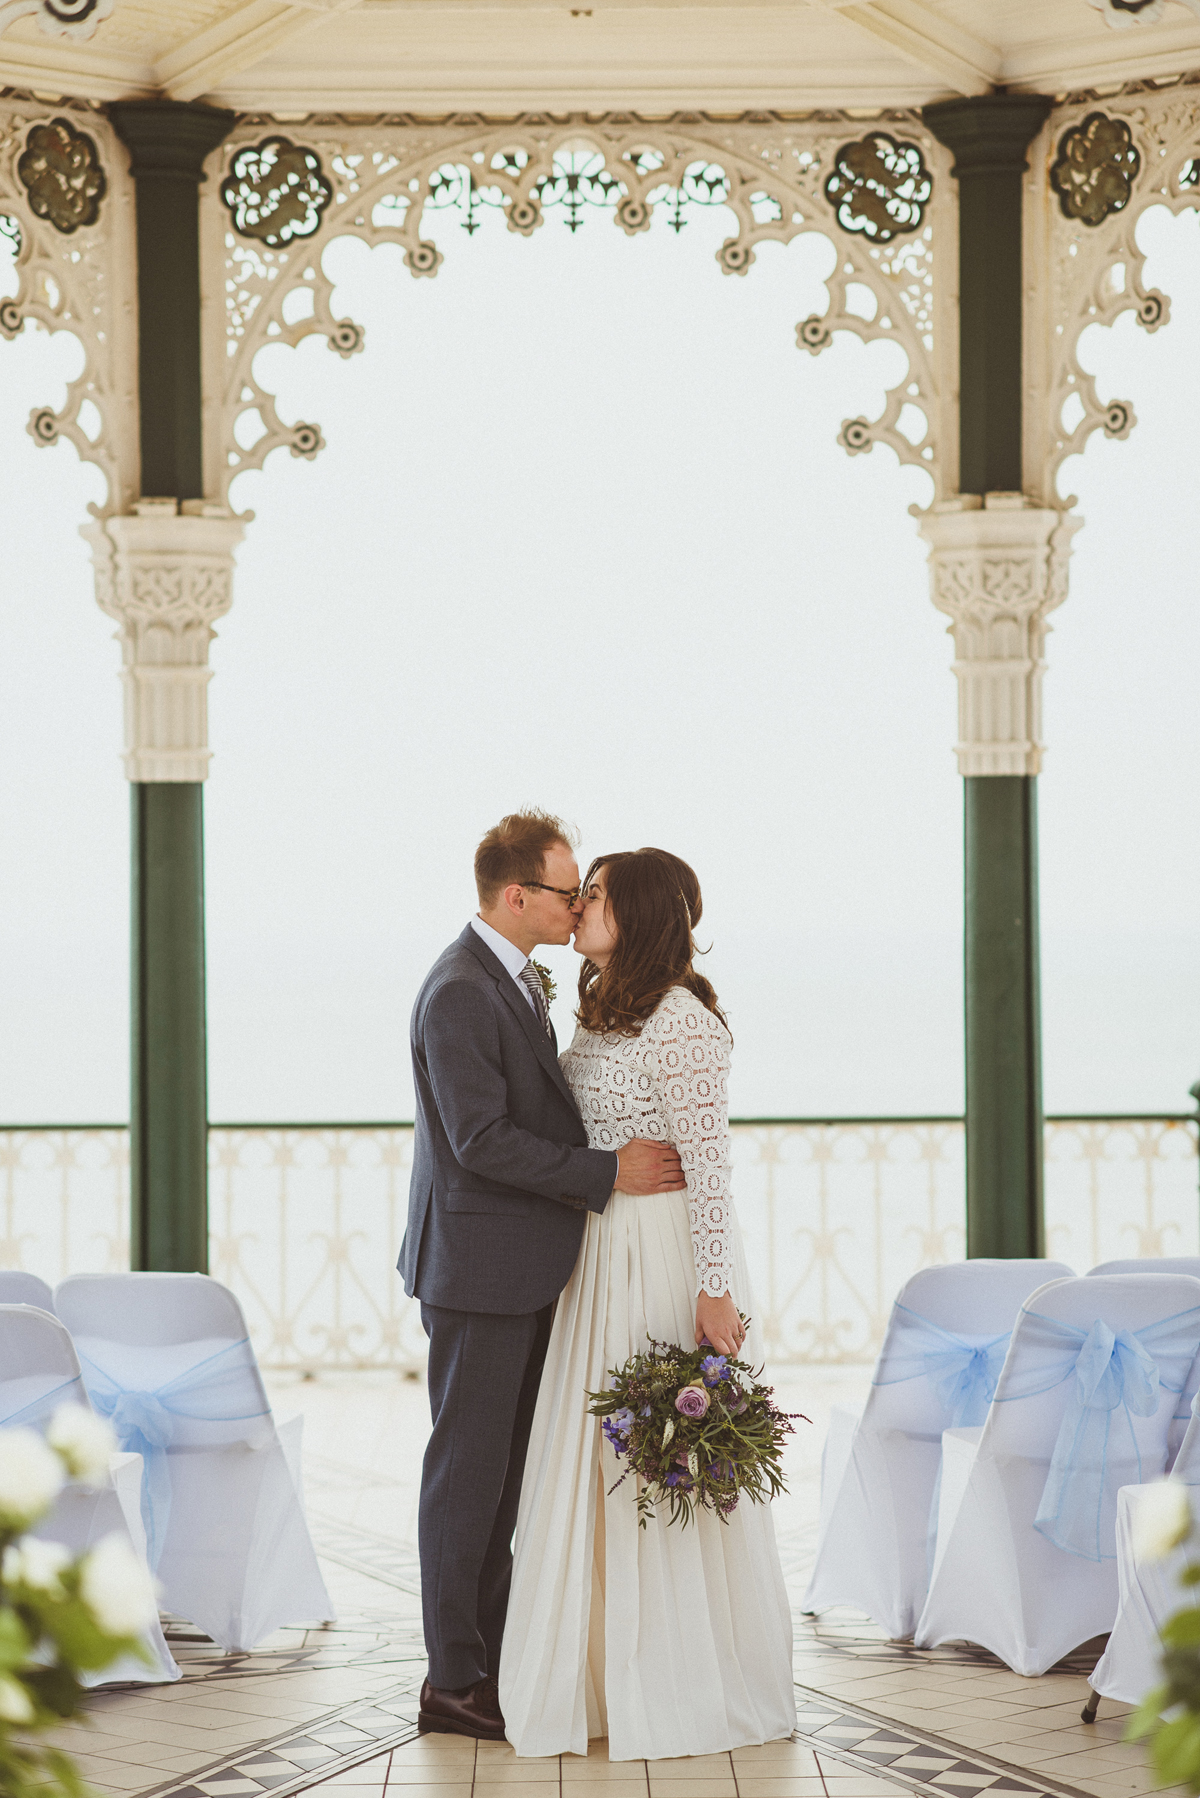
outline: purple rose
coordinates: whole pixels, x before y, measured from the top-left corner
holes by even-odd
[[[736,1416],[741,1414],[749,1407],[749,1401],[740,1387],[732,1383],[725,1397],[725,1403],[730,1415]]]
[[[684,1386],[676,1396],[675,1407],[683,1416],[695,1419],[702,1418],[709,1408],[710,1400],[707,1392],[701,1383]]]

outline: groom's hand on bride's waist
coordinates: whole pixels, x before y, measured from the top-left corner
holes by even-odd
[[[643,1196],[684,1189],[686,1184],[679,1155],[674,1147],[642,1139],[633,1139],[617,1151],[618,1175],[614,1189],[637,1196]]]

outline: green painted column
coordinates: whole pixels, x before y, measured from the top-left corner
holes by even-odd
[[[132,1268],[207,1272],[208,1259],[203,818],[203,785],[197,780],[132,782],[131,1264]],[[129,150],[136,191],[139,330],[139,410],[142,496],[183,501],[203,498],[201,384],[199,190],[205,157],[226,137],[236,115],[200,105],[148,100],[111,105],[108,116]]]
[[[1020,1257],[1044,1255],[1042,1102],[1041,1097],[1036,776],[1007,774],[965,777],[965,1010],[967,1255]],[[960,373],[960,492],[967,494],[1022,492],[1022,202],[1027,150],[1052,108],[1049,96],[1013,93],[951,100],[924,108],[924,121],[954,156],[959,195]]]

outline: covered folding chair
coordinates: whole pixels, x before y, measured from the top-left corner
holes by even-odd
[[[20,1270],[0,1270],[0,1304],[11,1304],[33,1306],[54,1314],[53,1294],[49,1285],[37,1276]]]
[[[147,1465],[143,1505],[150,1557],[166,1608],[191,1620],[225,1649],[249,1649],[282,1624],[333,1620],[334,1613],[315,1557],[304,1514],[300,1485],[300,1416],[277,1429],[239,1304],[226,1288],[205,1275],[145,1272],[71,1277],[56,1289],[57,1310],[74,1337],[89,1395],[97,1411],[111,1418],[122,1445],[140,1451]]]
[[[1200,1257],[1150,1257],[1118,1260],[1097,1264],[1088,1274],[1101,1276],[1132,1273],[1162,1273],[1200,1277]],[[1168,1437],[1168,1469],[1173,1467],[1191,1416],[1193,1402],[1200,1384],[1200,1352],[1176,1407]]]
[[[1182,1274],[1200,1278],[1200,1256],[1152,1257],[1115,1260],[1099,1264],[1089,1271],[1089,1276],[1104,1276],[1121,1274],[1147,1273]]]
[[[0,1429],[22,1427],[44,1429],[61,1404],[73,1403],[90,1408],[74,1346],[64,1325],[44,1308],[0,1303]],[[73,1484],[65,1488],[44,1520],[31,1533],[60,1544],[78,1556],[110,1534],[122,1535],[140,1560],[147,1560],[141,1510],[142,1460],[136,1452],[112,1455],[107,1483],[96,1489]],[[147,1663],[128,1656],[102,1672],[83,1675],[87,1685],[135,1681],[162,1684],[181,1676],[156,1620],[142,1640],[151,1660]]]
[[[1099,1695],[1135,1705],[1159,1682],[1160,1631],[1166,1620],[1185,1603],[1194,1603],[1194,1598],[1178,1582],[1185,1567],[1196,1558],[1195,1544],[1183,1544],[1160,1562],[1138,1562],[1133,1549],[1133,1513],[1145,1486],[1127,1486],[1119,1491],[1116,1532],[1118,1593],[1117,1616],[1104,1653],[1088,1681],[1093,1691],[1083,1714],[1086,1721],[1093,1721]],[[1173,1471],[1173,1477],[1193,1488],[1200,1488],[1200,1421],[1193,1410]],[[1193,1514],[1200,1512],[1199,1490],[1192,1495]]]
[[[809,1612],[845,1604],[865,1611],[895,1638],[911,1636],[927,1591],[943,1430],[982,1422],[1003,1363],[1010,1332],[1023,1299],[1047,1280],[1072,1272],[1065,1265],[1044,1260],[976,1260],[924,1270],[909,1279],[896,1300],[862,1417],[840,1406],[831,1418],[822,1464],[820,1536],[815,1566],[802,1607]]]
[[[914,1638],[922,1648],[962,1639],[986,1647],[1022,1676],[1040,1674],[1081,1643],[1112,1628],[1117,1611],[1116,1520],[1118,1488],[1156,1477],[1166,1469],[1168,1427],[1200,1342],[1200,1281],[1190,1277],[1135,1274],[1062,1280],[1034,1292],[1021,1311],[987,1420],[981,1430],[953,1429],[945,1434],[936,1554],[930,1589]]]

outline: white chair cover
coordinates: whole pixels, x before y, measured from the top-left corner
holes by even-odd
[[[1158,1563],[1137,1562],[1133,1550],[1132,1521],[1134,1508],[1147,1486],[1123,1486],[1118,1495],[1116,1536],[1117,1550],[1118,1612],[1106,1649],[1088,1681],[1095,1693],[1136,1706],[1161,1680],[1159,1631],[1168,1618],[1184,1604],[1195,1601],[1179,1584],[1179,1577],[1193,1557],[1185,1544]]]
[[[821,1527],[815,1567],[802,1607],[808,1612],[845,1604],[865,1611],[895,1638],[912,1635],[928,1586],[943,1431],[953,1426],[982,1423],[1003,1362],[1012,1325],[1023,1300],[1047,1280],[1072,1272],[1065,1265],[1038,1260],[975,1260],[921,1271],[908,1281],[895,1302],[862,1419],[839,1406],[832,1417],[822,1464]]]
[[[0,1270],[0,1304],[17,1304],[37,1307],[50,1313],[54,1313],[53,1294],[48,1284],[37,1276],[20,1270]]]
[[[987,1420],[981,1430],[951,1430],[945,1435],[936,1555],[929,1593],[915,1635],[921,1647],[962,1639],[985,1646],[1021,1675],[1040,1674],[1080,1643],[1112,1628],[1117,1609],[1116,1506],[1118,1488],[1164,1472],[1169,1423],[1200,1341],[1200,1280],[1137,1274],[1064,1280],[1043,1287],[1023,1306]]]
[[[44,1428],[61,1403],[73,1402],[90,1409],[73,1343],[62,1323],[45,1309],[0,1303],[0,1428]],[[139,1455],[123,1453],[112,1456],[108,1481],[97,1490],[70,1484],[33,1534],[62,1544],[78,1556],[110,1533],[124,1536],[140,1559],[145,1562],[145,1538],[141,1514],[142,1465]],[[88,1686],[121,1682],[165,1683],[181,1677],[156,1620],[142,1640],[151,1657],[150,1665],[129,1656],[102,1672],[83,1676]]]
[[[1136,1273],[1157,1273],[1180,1274],[1200,1277],[1200,1257],[1149,1257],[1137,1259],[1120,1259],[1099,1264],[1089,1271],[1089,1277]]]
[[[1134,1556],[1132,1541],[1132,1514],[1144,1486],[1123,1487],[1118,1495],[1117,1540],[1118,1615],[1105,1651],[1089,1680],[1095,1693],[1135,1705],[1159,1682],[1160,1628],[1183,1603],[1195,1601],[1179,1584],[1180,1573],[1195,1557],[1194,1547],[1184,1544],[1159,1563],[1139,1563]],[[1192,1488],[1200,1488],[1200,1421],[1194,1408],[1173,1469],[1173,1476]],[[1192,1493],[1193,1514],[1200,1510],[1200,1493]]]
[[[199,1274],[131,1273],[68,1278],[55,1291],[59,1314],[74,1336],[89,1394],[97,1411],[111,1418],[122,1446],[141,1453],[146,1465],[143,1505],[150,1556],[166,1607],[193,1622],[225,1649],[248,1650],[283,1623],[332,1620],[333,1611],[309,1537],[298,1478],[299,1442],[294,1445],[295,1473],[272,1414],[240,1308],[234,1296],[216,1281]]]
[[[1090,1275],[1101,1275],[1136,1273],[1161,1273],[1200,1276],[1200,1257],[1160,1257],[1116,1260],[1100,1264],[1088,1271]],[[1168,1437],[1168,1468],[1172,1469],[1191,1416],[1193,1402],[1200,1384],[1200,1354],[1198,1354],[1176,1407]]]

